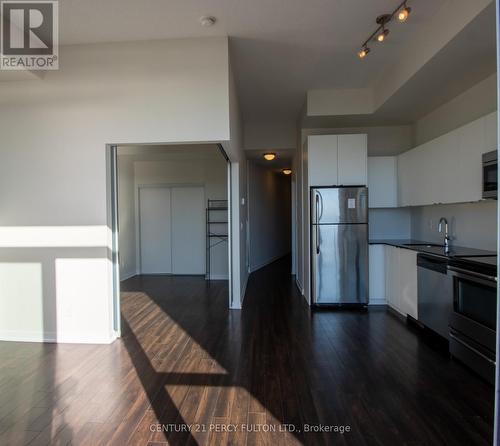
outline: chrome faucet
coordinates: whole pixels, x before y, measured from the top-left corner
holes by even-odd
[[[445,252],[449,252],[449,242],[451,239],[449,236],[448,228],[449,230],[448,222],[446,218],[442,217],[439,222],[438,229],[439,233],[443,233],[443,223],[444,225],[444,242]]]

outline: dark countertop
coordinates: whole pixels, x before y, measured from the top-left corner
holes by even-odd
[[[411,239],[375,239],[368,242],[371,244],[382,244],[429,254],[450,258],[476,256],[497,256],[496,252],[463,247],[451,245],[448,253],[445,252],[444,247],[433,243]]]

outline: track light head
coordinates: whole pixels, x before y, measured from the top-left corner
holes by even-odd
[[[403,23],[406,22],[411,12],[411,8],[407,6],[406,5],[398,12],[397,17],[399,21],[399,22]]]
[[[358,53],[358,57],[361,59],[365,58],[368,54],[370,52],[370,48],[366,46],[364,46]]]
[[[389,31],[388,29],[384,29],[376,36],[376,40],[380,43],[384,42],[389,33]]]

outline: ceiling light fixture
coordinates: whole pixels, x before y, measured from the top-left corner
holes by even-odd
[[[286,168],[282,170],[282,173],[285,175],[291,175],[292,171],[291,169],[287,168]]]
[[[364,58],[371,52],[370,48],[366,46],[364,46],[358,53],[359,58],[363,59]]]
[[[265,153],[263,156],[265,160],[270,161],[274,160],[276,158],[276,154],[274,153]]]
[[[404,4],[403,8],[399,10],[397,17],[399,21],[403,23],[406,22],[411,12],[411,8],[407,6],[405,1]]]
[[[365,40],[357,54],[360,59],[362,59],[366,57],[370,51],[368,44],[374,40],[380,43],[385,41],[390,32],[387,26],[395,17],[402,23],[406,22],[411,12],[411,8],[407,6],[408,0],[404,0],[391,14],[384,14],[377,17],[376,22],[378,26],[376,30]]]
[[[201,25],[205,27],[209,27],[213,26],[216,22],[217,20],[215,17],[211,16],[204,16],[199,19]]]
[[[384,42],[389,33],[389,29],[383,29],[377,36],[376,40],[380,43]]]

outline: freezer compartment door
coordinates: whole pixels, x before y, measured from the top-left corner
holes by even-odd
[[[368,189],[365,187],[340,187],[338,188],[316,188],[311,190],[311,208],[312,224],[342,224],[355,223],[359,224],[368,223]]]
[[[313,304],[368,304],[368,225],[360,224],[358,225],[313,225],[312,230],[312,286]]]

